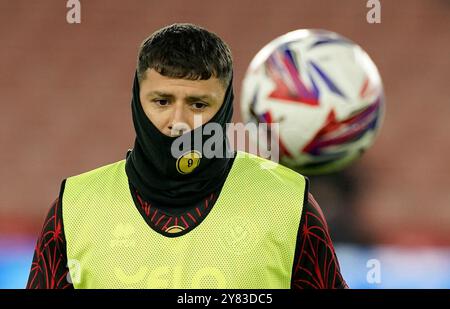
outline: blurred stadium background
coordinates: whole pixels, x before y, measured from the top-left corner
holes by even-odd
[[[63,178],[124,158],[126,150],[132,146],[134,135],[131,119],[130,104],[132,80],[138,46],[143,39],[158,28],[174,22],[192,22],[206,27],[222,36],[231,47],[234,55],[236,100],[235,121],[239,121],[239,99],[240,83],[251,59],[261,47],[279,35],[300,28],[321,28],[340,33],[361,45],[377,64],[384,82],[387,100],[387,108],[383,126],[374,146],[353,166],[335,175],[311,178],[311,190],[324,210],[336,245],[344,277],[352,288],[450,288],[450,100],[449,80],[450,66],[450,0],[382,0],[381,24],[367,24],[367,0],[305,0],[259,1],[241,0],[218,1],[82,0],[81,24],[67,24],[66,19],[66,0],[33,1],[19,0],[0,0],[0,80],[1,102],[0,123],[1,151],[0,222],[0,288],[23,288],[26,283],[36,239],[50,204],[56,198]],[[382,269],[380,280],[367,280],[375,260]]]

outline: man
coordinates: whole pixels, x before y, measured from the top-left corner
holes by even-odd
[[[317,203],[309,192],[306,178],[278,164],[270,169],[261,168],[267,160],[240,152],[230,154],[224,133],[216,147],[224,155],[211,157],[203,154],[207,139],[198,144],[198,134],[205,135],[205,127],[215,123],[223,129],[231,120],[233,109],[232,62],[230,49],[217,35],[192,24],[175,24],[156,31],[141,45],[133,88],[132,111],[136,137],[134,148],[127,153],[126,159],[65,180],[62,184],[60,194],[50,210],[36,248],[27,287],[32,288],[312,288],[341,288],[347,286],[340,273],[339,266],[323,215]],[[174,143],[189,136],[190,150],[174,157]]]

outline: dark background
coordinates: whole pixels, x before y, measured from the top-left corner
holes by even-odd
[[[300,28],[321,28],[337,32],[360,44],[370,55],[379,68],[385,87],[387,106],[383,127],[373,147],[356,163],[347,170],[332,176],[312,178],[312,191],[323,208],[332,229],[332,237],[339,242],[359,242],[367,244],[390,244],[412,246],[450,246],[450,98],[450,0],[382,0],[381,24],[369,24],[366,20],[367,9],[365,0],[328,1],[322,0],[247,1],[243,0],[217,1],[189,1],[99,0],[81,1],[81,24],[68,24],[66,20],[66,0],[33,1],[19,0],[1,0],[0,5],[0,146],[1,177],[0,194],[0,239],[27,236],[35,240],[51,203],[57,196],[62,179],[124,158],[127,149],[133,146],[134,135],[130,109],[131,87],[138,48],[142,40],[159,28],[175,22],[191,22],[205,27],[221,36],[232,48],[235,64],[235,121],[240,121],[239,104],[240,84],[250,61],[260,48],[279,35]]]

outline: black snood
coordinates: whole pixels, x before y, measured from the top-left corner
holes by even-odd
[[[197,202],[211,193],[219,190],[223,185],[233,162],[235,153],[230,150],[226,133],[226,123],[230,123],[233,112],[233,101],[234,97],[232,83],[232,78],[226,91],[223,104],[211,120],[203,125],[185,133],[180,137],[190,141],[190,148],[200,158],[194,162],[187,157],[173,157],[171,148],[177,137],[167,136],[160,132],[147,117],[142,107],[139,94],[140,90],[137,75],[135,73],[132,96],[132,114],[136,135],[134,148],[128,156],[126,162],[126,172],[130,182],[147,201],[156,202],[161,206],[176,207],[188,206]],[[223,156],[210,158],[203,155],[204,146],[211,134],[207,135],[204,131],[205,125],[215,123],[222,127],[222,138],[218,144]],[[182,166],[187,166],[195,163],[195,168],[187,173],[183,173]],[[197,141],[201,135],[201,144]]]

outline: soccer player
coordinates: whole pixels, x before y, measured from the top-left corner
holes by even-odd
[[[281,165],[263,168],[267,160],[241,152],[231,152],[227,146],[227,134],[221,134],[217,149],[224,155],[208,157],[203,152],[209,139],[204,138],[187,152],[173,156],[174,143],[187,136],[193,142],[198,134],[206,136],[204,128],[212,124],[223,129],[231,121],[233,110],[232,63],[230,48],[217,35],[193,24],[174,24],[156,31],[140,47],[136,73],[134,78],[131,107],[136,136],[134,147],[122,160],[64,180],[58,197],[52,205],[37,243],[26,288],[330,288],[345,288],[346,284],[340,273],[338,262],[324,217],[317,203],[308,191],[308,179]]]

